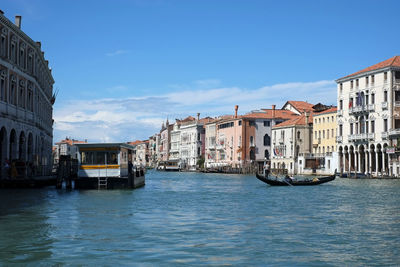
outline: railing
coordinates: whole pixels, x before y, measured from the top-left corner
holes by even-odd
[[[393,129],[389,131],[389,136],[396,136],[400,135],[400,129]]]
[[[357,106],[349,108],[349,114],[361,113],[366,112],[371,112],[375,110],[375,104],[369,104],[367,105]]]
[[[305,158],[321,158],[328,157],[332,156],[332,152],[327,152],[325,153],[299,153],[299,156],[301,156]]]
[[[370,140],[374,140],[375,138],[375,133],[368,133],[368,139]]]
[[[388,109],[388,102],[382,102],[382,109]]]
[[[353,134],[348,136],[348,140],[351,141],[358,141],[367,140],[369,137],[367,133],[362,133],[360,134]]]

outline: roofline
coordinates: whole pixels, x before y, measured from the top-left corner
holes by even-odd
[[[115,146],[121,147],[133,149],[135,148],[135,146],[125,143],[82,143],[80,144],[76,144],[76,146],[81,147],[94,147],[117,147]]]
[[[400,67],[394,66],[388,66],[381,68],[364,72],[353,75],[351,75],[345,76],[334,81],[337,83],[340,83],[348,81],[356,78],[360,78],[373,74],[382,72],[386,70],[388,71],[393,70],[400,70]]]

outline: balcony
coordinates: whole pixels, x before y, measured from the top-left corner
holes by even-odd
[[[389,138],[395,138],[400,137],[400,129],[393,129],[389,131]]]
[[[362,133],[360,134],[352,134],[348,136],[348,140],[351,142],[358,142],[367,141],[369,137],[367,133]]]
[[[374,140],[375,138],[375,133],[369,133],[367,134],[368,136],[369,141],[370,140]]]
[[[349,108],[349,114],[358,114],[372,112],[375,110],[375,104],[369,104],[367,105],[357,106]]]
[[[382,139],[387,139],[388,137],[388,132],[382,132],[381,135]]]
[[[343,136],[336,136],[336,142],[341,143],[343,140]]]
[[[384,110],[388,109],[388,102],[382,102],[382,110]]]

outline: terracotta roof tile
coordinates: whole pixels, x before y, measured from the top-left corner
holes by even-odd
[[[393,57],[376,64],[359,71],[341,78],[339,79],[341,79],[357,75],[362,73],[380,69],[392,66],[395,67],[400,67],[400,56],[395,56]]]
[[[304,125],[306,124],[305,115],[304,113],[292,119],[285,121],[274,126],[273,128],[285,127],[286,126]],[[312,123],[313,121],[312,119],[313,115],[312,113],[309,113],[308,123]]]
[[[259,118],[262,119],[272,119],[276,118],[283,119],[290,119],[298,115],[291,111],[287,110],[275,109],[276,110],[270,109],[261,109],[265,112],[259,112],[249,113],[243,116],[244,118],[255,119]]]
[[[316,116],[329,113],[336,113],[337,111],[337,107],[332,107],[328,109],[318,113],[314,113],[313,115]]]
[[[313,111],[313,106],[315,105],[304,101],[287,101],[284,106],[289,103],[290,104],[296,109],[300,112],[304,112],[304,111],[308,112]]]

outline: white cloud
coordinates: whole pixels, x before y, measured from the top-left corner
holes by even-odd
[[[104,54],[107,56],[115,56],[125,54],[127,54],[131,52],[128,50],[118,50]]]
[[[82,139],[87,139],[92,142],[99,141],[108,141],[123,142],[138,139],[145,139],[159,131],[161,124],[168,117],[170,121],[200,112],[204,116],[214,116],[233,113],[234,105],[238,104],[241,115],[255,109],[268,108],[275,103],[279,108],[288,100],[301,100],[313,103],[336,104],[336,86],[334,81],[317,81],[315,82],[305,82],[278,84],[251,90],[237,87],[206,89],[199,89],[194,81],[194,90],[187,89],[158,96],[149,95],[149,96],[125,98],[108,98],[92,100],[77,100],[64,103],[62,107],[55,110],[55,142],[66,136]]]

